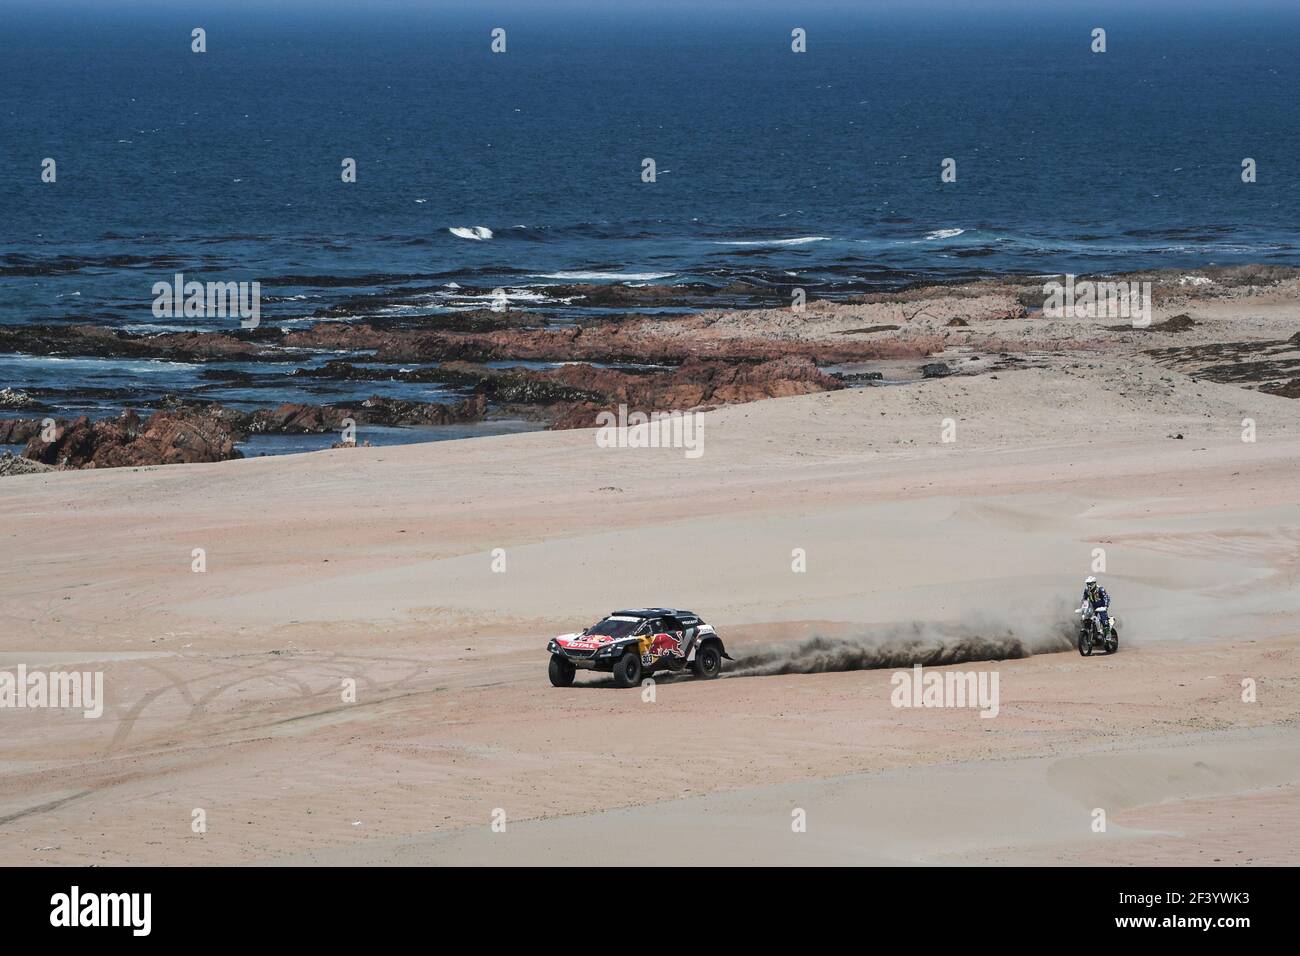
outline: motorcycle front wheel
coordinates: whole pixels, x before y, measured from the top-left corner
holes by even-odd
[[[1090,656],[1093,650],[1091,637],[1085,630],[1079,634],[1078,645],[1079,653],[1083,656]]]

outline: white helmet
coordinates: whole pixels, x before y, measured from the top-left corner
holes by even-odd
[[[1085,580],[1085,587],[1091,588],[1097,584],[1097,578],[1094,576],[1088,576]]]

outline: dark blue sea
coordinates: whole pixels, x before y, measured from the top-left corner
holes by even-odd
[[[481,307],[501,287],[515,308],[537,307],[539,284],[581,282],[802,286],[822,298],[992,273],[1082,272],[1241,263],[1300,263],[1300,5],[970,3],[501,5],[414,3],[281,4],[45,3],[5,0],[0,18],[0,324],[91,322],[122,330],[230,327],[227,320],[154,318],[152,286],[181,272],[189,279],[262,282],[263,325],[304,325],[316,311],[340,306],[344,320],[393,315],[433,325],[455,311]],[[273,389],[210,385],[197,364],[0,355],[0,387],[40,391],[58,412],[104,414],[175,391],[250,406],[359,398],[356,384],[321,380]],[[363,391],[439,401],[438,385],[378,384]],[[1090,52],[1092,28],[1107,29],[1107,53]],[[808,53],[791,53],[791,29],[806,29]],[[192,28],[206,29],[207,53],[191,53]],[[40,182],[44,157],[57,160],[57,183]],[[492,28],[506,29],[506,53],[490,52]],[[340,181],[344,157],[357,160],[357,183]],[[957,182],[941,183],[940,162],[956,159]],[[1241,161],[1256,160],[1258,182],[1242,183]],[[642,159],[655,159],[657,182],[642,182]]]

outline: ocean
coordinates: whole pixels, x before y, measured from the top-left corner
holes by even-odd
[[[261,282],[263,326],[302,327],[320,313],[348,322],[378,315],[431,324],[504,295],[512,307],[571,322],[591,307],[543,301],[536,288],[551,283],[704,284],[725,292],[737,282],[830,297],[1001,273],[1076,273],[1248,263],[1300,264],[1300,7],[1235,5],[1230,9],[1033,4],[973,5],[717,6],[478,7],[383,4],[301,6],[32,4],[19,1],[0,9],[0,325],[90,323],[127,331],[230,328],[229,319],[155,317],[153,284],[174,279]],[[58,414],[105,415],[179,393],[254,408],[285,401],[332,402],[378,394],[436,402],[456,395],[438,384],[293,379],[267,367],[0,354],[0,385],[37,394]],[[438,430],[393,430],[381,440],[408,441],[528,427],[500,422]],[[263,441],[262,451],[300,451],[304,441]],[[807,53],[791,52],[792,29],[806,30]],[[206,30],[206,53],[191,52],[192,28]],[[1091,52],[1093,28],[1106,29],[1106,53]],[[41,182],[44,158],[57,161],[57,182]],[[495,27],[506,29],[505,53],[490,50]],[[1256,160],[1257,181],[1242,182],[1244,158]],[[941,182],[941,163],[955,159],[956,181]],[[356,160],[356,182],[342,182],[342,162]],[[645,159],[655,160],[655,182],[642,181]]]

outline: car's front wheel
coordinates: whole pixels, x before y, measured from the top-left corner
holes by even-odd
[[[707,643],[698,649],[695,659],[692,664],[692,668],[696,677],[703,679],[712,679],[718,676],[721,670],[722,658],[719,650],[713,643]]]
[[[641,657],[633,650],[624,653],[615,664],[613,668],[613,674],[616,685],[623,688],[633,687],[640,683],[642,672]]]
[[[567,687],[573,684],[576,673],[576,668],[571,662],[559,655],[552,654],[548,670],[551,684],[556,687]]]

